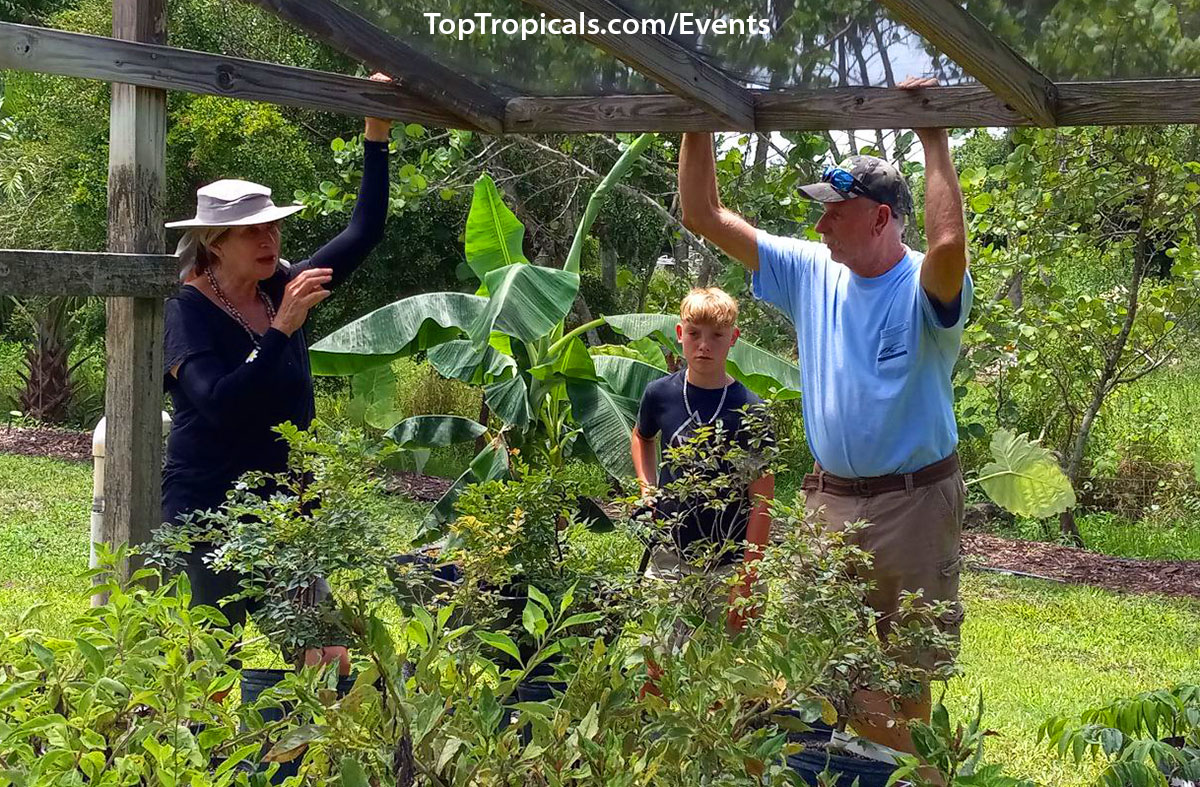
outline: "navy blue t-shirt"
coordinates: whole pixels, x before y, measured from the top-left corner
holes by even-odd
[[[162,522],[173,521],[179,514],[218,507],[239,476],[248,471],[281,472],[287,468],[288,446],[272,428],[288,420],[302,429],[310,426],[315,414],[315,400],[304,330],[297,330],[290,337],[272,327],[259,338],[259,351],[251,358],[255,346],[242,326],[197,288],[186,285],[165,304],[164,357],[164,386],[174,402],[174,416],[166,449],[162,495]],[[277,309],[281,303],[287,282],[309,268],[331,268],[334,276],[327,288],[337,287],[360,265],[382,238],[388,207],[388,144],[366,141],[363,177],[356,206],[348,228],[304,262],[279,269],[260,285]],[[178,365],[178,377],[170,373]]]
[[[650,439],[660,435],[663,458],[658,475],[658,485],[661,491],[657,506],[659,513],[671,516],[686,511],[673,537],[677,549],[683,550],[699,541],[741,543],[745,541],[750,509],[748,488],[729,489],[729,504],[723,509],[711,509],[663,489],[681,476],[681,470],[670,462],[665,449],[682,445],[694,436],[701,423],[708,425],[713,418],[714,435],[719,434],[725,439],[744,442],[743,413],[747,408],[762,403],[761,399],[738,381],[731,382],[721,404],[722,390],[701,388],[686,382],[686,369],[649,383],[644,393],[639,410],[637,429],[641,436]],[[729,562],[740,558],[735,551],[724,556]],[[685,383],[687,387],[687,402],[691,409],[690,417],[683,398]]]

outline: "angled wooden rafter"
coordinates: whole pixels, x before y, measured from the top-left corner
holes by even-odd
[[[361,16],[330,0],[245,0],[296,26],[332,47],[375,70],[384,72],[396,79],[409,91],[458,118],[453,126],[499,134],[502,130],[505,100],[484,87],[407,45]]]
[[[700,108],[722,121],[723,129],[748,131],[756,129],[754,95],[719,69],[701,59],[697,54],[664,35],[626,35],[601,32],[596,34],[584,33],[581,37],[630,66],[671,93]],[[613,20],[632,18],[629,12],[611,0],[524,0],[528,4],[562,18],[582,17],[599,21],[602,26]]]
[[[1016,110],[1040,126],[1049,127],[1058,125],[1057,115],[1059,92],[1056,85],[954,0],[878,0],[893,17],[916,32]]]
[[[420,98],[410,95],[398,86],[353,77],[169,47],[0,22],[0,68],[38,72],[249,100],[364,116],[371,115],[452,128],[460,123],[456,117]]]

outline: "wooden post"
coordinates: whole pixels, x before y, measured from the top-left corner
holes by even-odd
[[[105,409],[107,420],[106,470],[104,492],[104,540],[113,545],[143,543],[160,521],[162,434],[162,341],[164,301],[160,298],[110,298],[107,302],[107,376]],[[166,91],[113,83],[111,100],[108,235],[110,252],[161,254],[166,250],[164,226],[166,105]],[[113,0],[113,37],[156,44],[166,43],[166,0]]]

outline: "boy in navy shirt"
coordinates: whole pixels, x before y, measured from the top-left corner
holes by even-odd
[[[729,490],[729,501],[723,509],[687,501],[667,487],[689,469],[677,466],[668,455],[668,448],[683,446],[703,428],[715,438],[740,442],[746,448],[743,420],[748,409],[763,404],[760,398],[726,372],[726,359],[740,332],[736,325],[738,310],[736,300],[718,288],[694,289],[681,303],[677,334],[687,367],[652,383],[644,391],[632,440],[633,461],[644,499],[656,499],[656,512],[673,522],[672,543],[653,549],[646,576],[670,581],[700,570],[691,559],[702,549],[716,550],[718,556],[713,570],[722,574],[734,573],[741,563],[740,579],[730,596],[750,597],[754,584],[753,562],[759,559],[770,530],[769,501],[774,491],[774,478],[767,473],[749,482],[746,488]],[[730,629],[741,629],[741,614],[731,609],[727,618]],[[656,468],[656,446],[663,441],[663,463]],[[743,552],[734,548],[748,542]]]

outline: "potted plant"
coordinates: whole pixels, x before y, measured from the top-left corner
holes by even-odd
[[[285,423],[276,429],[289,444],[289,471],[275,474],[246,473],[218,509],[196,513],[158,528],[149,549],[150,562],[168,570],[181,570],[184,553],[203,549],[201,559],[215,571],[234,571],[240,578],[238,591],[226,601],[244,600],[250,604],[255,625],[291,667],[287,669],[242,668],[241,699],[261,724],[279,721],[296,706],[279,703],[271,689],[303,669],[307,652],[329,645],[348,645],[369,614],[393,594],[386,568],[398,546],[405,542],[398,523],[373,513],[375,482],[365,466],[368,457],[381,458],[394,449],[386,446],[380,453],[354,432],[327,438],[319,421],[307,432]],[[353,677],[331,673],[326,678],[311,670],[288,691],[327,680],[329,690],[345,694],[353,684]],[[289,748],[267,753],[266,760],[286,763],[279,776],[290,775]]]

